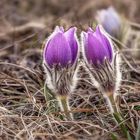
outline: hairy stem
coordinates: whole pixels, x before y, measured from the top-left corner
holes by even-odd
[[[117,98],[114,98],[114,94],[112,93],[108,93],[106,99],[107,97],[107,101],[111,112],[117,124],[119,124],[122,131],[126,138],[128,138],[128,136],[131,140],[131,137],[129,133],[128,129],[125,123],[124,121],[123,123],[124,120],[119,110],[119,107]]]
[[[63,96],[65,95],[61,96],[58,96],[57,99],[58,99],[61,111],[63,111],[64,112],[67,119],[68,120],[73,120],[73,117],[72,113],[68,112],[70,111],[70,108],[68,100],[68,96],[67,95]]]
[[[109,106],[111,112],[114,113],[118,113],[119,111],[119,110],[116,98],[115,98],[113,93],[109,92],[111,93],[108,93],[106,99],[107,97],[107,102]]]

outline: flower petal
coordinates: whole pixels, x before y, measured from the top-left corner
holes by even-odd
[[[100,63],[103,63],[105,57],[108,57],[108,53],[106,49],[105,49],[103,45],[97,37],[91,33],[88,33],[88,43],[85,47],[85,54],[87,58],[88,61],[94,63],[92,64],[97,65],[99,60]]]
[[[65,38],[63,34],[64,33],[59,32],[50,40],[48,40],[50,41],[46,44],[44,52],[44,58],[46,63],[52,68],[53,65],[56,64],[61,64],[62,67],[68,66],[66,65],[71,61],[72,57],[71,54],[71,50],[69,44]]]
[[[78,48],[78,44],[76,34],[76,29],[77,31],[76,27],[73,27],[71,28],[64,33],[64,35],[67,41],[68,41],[71,48],[72,58],[72,63],[74,63],[76,58],[77,58]]]
[[[107,32],[111,35],[115,37],[117,37],[119,34],[121,26],[121,20],[118,14],[114,8],[112,7],[107,8],[109,9],[103,10],[105,9],[98,11],[97,16],[98,17],[96,17],[99,23],[102,24],[102,25]]]
[[[56,26],[53,32],[48,38],[46,43],[47,45],[49,41],[53,38],[54,38],[55,35],[56,37],[56,34],[61,33],[65,32],[64,31],[63,27]]]
[[[88,33],[94,33],[94,31],[90,26],[88,29]]]
[[[102,30],[102,28],[99,24],[96,28],[96,30],[95,34],[99,40],[103,43],[105,48],[106,48],[108,52],[109,60],[112,61],[113,55],[113,46],[109,38],[109,36],[108,38]]]
[[[114,21],[117,21],[115,23],[116,27],[121,24],[121,21],[119,16],[115,9],[113,7],[109,7],[108,9],[108,13],[110,13],[110,17],[114,18]]]

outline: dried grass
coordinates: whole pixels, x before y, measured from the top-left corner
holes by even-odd
[[[25,20],[17,16],[15,21],[6,18],[6,13],[8,16],[7,8],[19,10],[18,14],[24,12],[18,8],[13,6],[12,2],[10,7],[6,3],[2,3],[5,13],[2,19],[2,22],[4,18],[4,27],[7,27],[7,24],[10,24],[9,28],[4,30],[0,34],[0,139],[5,140],[11,140],[15,139],[20,140],[53,140],[57,139],[72,140],[80,139],[89,140],[109,140],[111,131],[112,132],[120,135],[120,139],[124,139],[119,127],[114,122],[106,104],[101,94],[90,82],[89,77],[82,67],[79,72],[79,81],[75,91],[70,98],[70,103],[75,120],[73,121],[66,121],[62,120],[63,112],[59,112],[59,108],[55,109],[53,108],[48,108],[43,93],[45,75],[42,66],[42,44],[45,38],[52,30],[57,23],[68,27],[75,23],[80,29],[84,29],[90,23],[86,14],[91,13],[92,3],[90,0],[90,5],[85,5],[81,2],[82,7],[81,12],[76,14],[76,19],[72,19],[74,12],[68,12],[63,15],[64,11],[70,8],[70,6],[60,5],[57,6],[55,1],[51,1],[49,6],[51,10],[48,9],[48,13],[44,14],[44,18],[35,17],[35,11],[40,15],[36,2],[34,2],[33,10],[28,10],[31,12]],[[122,65],[121,69],[123,74],[122,84],[119,91],[120,95],[120,107],[131,134],[135,136],[137,129],[138,122],[140,118],[140,59],[136,58],[132,55],[136,50],[133,48],[134,44],[139,42],[134,41],[135,36],[139,33],[139,23],[136,29],[136,25],[131,23],[133,31],[132,36],[121,52],[122,58]],[[109,1],[104,5],[94,1],[93,7],[97,6],[98,8],[109,5]],[[24,2],[23,3],[19,2],[20,6],[25,6],[20,9],[28,8],[28,3]],[[54,11],[53,12],[51,7],[56,7],[53,9],[63,9],[59,14]],[[33,15],[33,21],[28,21],[27,19]],[[17,18],[23,25],[18,26]],[[39,24],[35,18],[41,21]],[[75,7],[81,5],[76,3]],[[42,0],[39,4],[43,3],[45,1]],[[16,30],[14,30],[13,25],[15,26]],[[83,15],[79,14],[81,13],[86,13]],[[40,26],[33,26],[35,25],[42,25]],[[55,14],[49,14],[52,12]],[[62,17],[65,17],[61,21]],[[56,18],[58,22],[55,22]],[[0,28],[4,28],[1,25]],[[83,23],[88,23],[87,25]]]

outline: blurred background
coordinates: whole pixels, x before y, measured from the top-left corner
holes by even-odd
[[[101,9],[106,8],[112,5],[121,15],[134,22],[140,22],[139,10],[140,8],[140,1],[138,0],[85,0],[36,0],[23,0],[25,1],[17,0],[1,0],[0,3],[0,33],[4,32],[10,28],[8,27],[13,27],[25,24],[26,23],[32,21],[39,21],[37,22],[43,21],[46,23],[47,27],[48,28],[52,27],[51,28],[57,24],[64,24],[68,26],[80,24],[83,25],[90,24],[94,19],[97,10]]]
[[[23,0],[25,1],[17,0],[1,0],[0,3],[0,48],[7,47],[12,46],[10,45],[16,46],[20,46],[19,42],[24,42],[23,40],[29,41],[30,39],[35,42],[24,46],[28,46],[36,47],[40,45],[44,40],[52,31],[56,25],[60,25],[66,28],[73,26],[78,26],[79,29],[86,29],[88,25],[92,26],[95,19],[96,13],[97,15],[97,10],[104,9],[108,8],[109,6],[113,6],[120,15],[121,17],[131,21],[139,23],[140,21],[139,11],[140,7],[140,1],[138,0],[85,0],[30,0]],[[15,46],[13,51],[18,52],[19,48]]]

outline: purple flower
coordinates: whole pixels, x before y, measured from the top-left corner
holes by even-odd
[[[97,16],[98,17],[96,17],[98,21],[104,28],[109,34],[115,37],[118,37],[119,33],[120,35],[121,24],[121,20],[118,14],[114,8],[113,7],[109,7],[109,8],[105,10],[105,9],[98,11]]]
[[[84,55],[88,62],[89,63],[90,63],[96,66],[100,63],[101,65],[104,61],[106,57],[110,62],[111,62],[113,58],[113,49],[112,44],[110,40],[101,29],[102,27],[97,25],[95,33],[90,27],[87,32],[82,32],[81,38],[82,36],[83,49],[84,49],[83,51]]]
[[[43,57],[45,62],[46,63],[48,67],[52,68],[55,65],[61,65],[61,67],[67,67],[69,63],[70,64],[73,65],[75,63],[78,53],[78,43],[76,35],[76,27],[72,27],[65,32],[64,31],[63,27],[59,27],[57,26],[54,31],[50,36],[45,44],[44,53]]]

